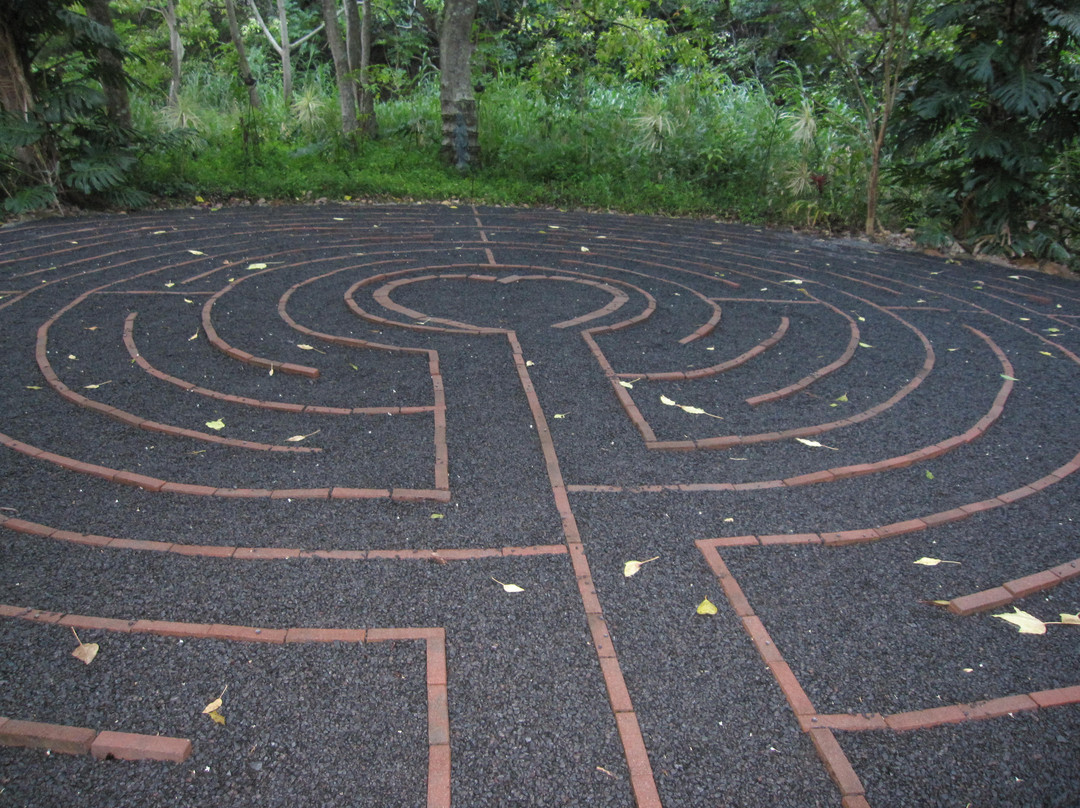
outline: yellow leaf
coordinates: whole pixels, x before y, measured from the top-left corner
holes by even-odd
[[[844,394],[834,400],[837,402],[848,402],[848,398],[847,394]]]
[[[190,254],[194,255],[199,256],[205,255],[205,253],[201,251],[192,249],[187,250]]]
[[[198,329],[192,336],[188,338],[188,341],[193,341],[198,338],[199,334],[199,333]]]
[[[103,386],[109,384],[113,380],[107,380],[107,381],[100,383],[85,385],[83,389],[98,389]]]
[[[194,198],[196,202],[201,203],[205,201],[202,196],[196,195]]]
[[[26,389],[36,390],[40,390],[44,389],[40,386],[34,385],[25,385]]]
[[[206,714],[216,723],[223,726],[227,723],[225,717],[216,710],[215,710],[210,712]]]
[[[1060,623],[1068,625],[1080,625],[1080,613],[1075,615],[1064,613],[1060,613]]]
[[[99,651],[99,645],[96,643],[83,643],[79,638],[73,627],[72,630],[78,643],[77,648],[72,653],[73,656],[88,665],[94,660]]]
[[[255,263],[252,263],[247,266],[247,270],[261,270],[267,268],[267,264],[263,262],[259,262]]]
[[[1054,354],[1051,353],[1046,351],[1039,351],[1039,353],[1045,356],[1049,357],[1054,358]]]
[[[194,301],[190,299],[186,298],[183,298],[183,302],[187,303],[188,304],[193,304]]]
[[[531,360],[527,360],[525,364],[526,364],[526,367],[533,367],[535,363]]]
[[[563,419],[567,416],[566,415],[565,413],[557,413],[552,416],[556,419]]]
[[[580,251],[584,253],[590,252],[589,248],[582,246],[581,248],[580,246]]]
[[[633,389],[633,383],[624,380],[620,380],[619,383],[621,386],[629,389]]]
[[[696,612],[700,615],[715,615],[718,611],[717,607],[706,597],[697,607]]]
[[[171,281],[164,283],[165,288],[171,288],[175,286],[175,283]]]
[[[77,356],[73,354],[70,354],[66,357],[70,360],[77,361]]]
[[[491,579],[501,586],[507,593],[517,593],[524,592],[523,588],[515,584],[502,582],[492,577]]]
[[[930,557],[922,557],[913,562],[914,564],[926,566],[936,566],[943,563],[959,565],[962,562],[944,560]]]
[[[825,446],[819,442],[803,438],[796,438],[797,441],[807,446],[817,448],[824,448],[832,450],[839,450],[835,447]]]
[[[803,281],[798,279],[789,279],[781,281],[783,283],[788,283],[792,284],[799,285],[803,284]]]
[[[864,342],[858,342],[859,346],[865,348],[872,348],[873,346]]]
[[[208,704],[206,706],[202,711],[203,714],[209,714],[218,710],[222,705],[222,699],[224,694],[227,690],[228,685],[226,685],[219,696]]]
[[[443,513],[433,513],[430,515],[430,519],[435,520],[440,520],[445,518]]]
[[[660,556],[656,556],[642,561],[633,560],[625,562],[623,573],[625,577],[630,577],[636,574],[644,564],[657,560]]]
[[[661,403],[670,406],[677,406],[674,401],[665,396],[661,396],[660,399]]]
[[[218,419],[213,421],[208,421],[205,425],[209,428],[216,430],[220,430],[224,428],[225,424],[222,419]]]
[[[992,616],[1009,622],[1017,626],[1019,633],[1024,633],[1041,635],[1046,633],[1046,628],[1045,623],[1032,615],[1024,611],[1014,607],[1014,612],[1006,614],[996,614]]]
[[[92,331],[96,331],[100,327],[96,326],[93,326],[89,327],[85,327],[84,331],[85,330]]]
[[[319,433],[322,430],[317,430],[309,434],[303,435],[295,435],[285,439],[288,442],[299,442],[304,440],[307,438]]]

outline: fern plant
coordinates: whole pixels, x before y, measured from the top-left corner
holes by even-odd
[[[928,27],[950,44],[915,63],[916,83],[903,99],[900,138],[908,163],[897,168],[950,195],[957,215],[951,224],[955,237],[972,249],[1066,259],[1070,241],[1080,237],[1065,215],[1080,202],[1080,191],[1063,185],[1054,159],[1080,136],[1080,75],[1074,55],[1080,43],[1080,17],[1072,0],[953,0],[930,13]]]
[[[73,0],[25,0],[0,7],[0,25],[12,34],[0,43],[4,51],[0,79],[17,90],[4,95],[5,108],[0,115],[0,188],[5,194],[4,209],[8,214],[19,214],[65,202],[133,205],[145,202],[149,197],[132,186],[132,172],[136,163],[138,136],[113,115],[103,88],[125,80],[117,65],[126,55],[113,29],[84,15]],[[102,52],[110,53],[115,59],[102,59]]]

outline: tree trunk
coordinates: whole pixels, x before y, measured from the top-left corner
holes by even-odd
[[[226,11],[228,18],[230,36],[238,54],[238,62],[240,78],[247,88],[251,106],[256,109],[260,107],[260,100],[255,80],[251,72],[237,18],[235,4],[235,0],[225,0]]]
[[[25,64],[12,32],[4,19],[0,18],[0,109],[23,120],[28,120],[34,111],[35,105],[28,75],[28,65]],[[34,146],[21,146],[13,149],[14,154],[24,172],[39,182],[45,181],[49,174],[49,164],[41,149]]]
[[[466,171],[475,165],[480,154],[477,133],[477,106],[473,92],[470,60],[472,52],[471,36],[478,0],[446,0],[443,20],[440,32],[440,100],[442,123],[442,137],[441,152],[443,159],[461,171]]]
[[[169,95],[168,102],[170,106],[178,106],[181,83],[181,67],[184,54],[184,47],[180,36],[176,8],[174,0],[166,0],[166,5],[163,14],[169,33],[171,77],[169,87]]]
[[[97,57],[102,68],[101,81],[106,100],[107,115],[116,125],[128,129],[132,129],[132,123],[127,83],[123,68],[122,60],[115,50],[106,47],[98,48]],[[108,0],[84,0],[84,7],[89,18],[112,31],[114,28]]]
[[[291,101],[293,81],[291,58],[291,44],[289,38],[285,0],[277,0],[280,32],[280,44],[279,48],[282,62],[283,92],[284,102],[287,108]]]
[[[374,109],[374,100],[369,81],[369,71],[371,43],[371,0],[345,0],[347,47],[350,71],[354,75],[358,121],[364,138],[375,138],[378,133],[378,127]],[[363,5],[362,17],[358,12],[357,4],[362,1]]]
[[[356,113],[356,102],[354,78],[350,74],[349,61],[337,17],[338,7],[337,0],[321,0],[326,35],[333,59],[341,113],[342,131],[347,137],[355,132],[358,125]]]

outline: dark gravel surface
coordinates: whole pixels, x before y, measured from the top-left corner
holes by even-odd
[[[926,516],[1011,492],[1073,462],[1080,449],[1080,285],[1029,271],[706,222],[466,206],[326,206],[156,212],[43,221],[0,229],[0,433],[49,453],[180,483],[250,489],[435,487],[436,418],[433,413],[294,413],[201,395],[146,373],[122,341],[130,316],[135,351],[160,373],[214,392],[261,401],[346,409],[431,407],[437,402],[428,358],[436,354],[445,397],[451,502],[202,497],[141,491],[0,447],[0,513],[62,530],[171,544],[323,550],[497,550],[567,541],[538,434],[549,431],[568,496],[663,806],[841,806],[841,795],[693,541],[715,537],[856,530]],[[563,553],[448,560],[295,558],[257,561],[85,546],[18,532],[0,528],[0,604],[92,616],[285,628],[443,627],[446,633],[452,804],[460,806],[632,806],[631,776],[569,554]],[[112,761],[0,747],[0,806],[424,806],[429,754],[424,642],[269,644],[84,630],[79,637],[102,648],[89,667],[73,659],[70,629],[5,618],[0,623],[0,716],[191,739],[194,753],[184,764]],[[961,618],[926,604],[984,590],[1080,558],[1080,475],[1069,474],[1036,494],[954,523],[861,546],[725,547],[721,555],[819,714],[899,713],[1080,685],[1080,632],[1066,625],[1028,636],[986,613]],[[1073,704],[929,729],[835,733],[873,806],[1080,806],[1080,707]],[[825,484],[738,491],[674,491],[677,484],[756,483],[897,457],[967,432],[989,413],[1002,390],[1009,393],[999,417],[974,440],[932,460]],[[721,450],[649,450],[580,332],[595,328],[594,339],[659,441],[688,441],[823,425],[818,448],[782,438]],[[134,428],[61,398],[41,373],[34,346],[43,337],[51,370],[74,393],[154,421],[209,435],[320,452],[260,451]],[[318,367],[316,380],[240,363],[211,348],[201,314],[217,292],[210,317],[221,339],[260,358]],[[1080,611],[1080,577],[1010,604],[1048,621]],[[444,320],[515,332],[545,422],[537,424],[505,334],[423,330]],[[772,336],[787,318],[783,339],[743,365],[699,380],[659,381],[638,376],[709,367],[744,354]],[[352,301],[377,319],[359,318],[345,302],[351,285],[384,273],[399,281],[390,298],[421,319],[380,304],[381,280],[355,288]],[[368,343],[345,347],[290,328],[279,308],[304,328]],[[746,402],[821,372],[788,396],[752,407]],[[226,686],[223,728],[199,712]],[[550,327],[605,307],[622,293],[623,306],[578,326]],[[657,557],[632,578],[622,576],[624,561]],[[685,340],[710,319],[717,304],[723,316],[713,332]],[[445,275],[543,276],[503,283]],[[644,313],[654,300],[656,312],[628,328],[605,329]],[[694,613],[705,596],[720,608],[712,618]],[[960,563],[927,567],[911,563],[922,555]],[[661,402],[661,396],[719,417],[693,414]],[[860,346],[834,370],[854,336]],[[525,588],[507,594],[492,578]]]

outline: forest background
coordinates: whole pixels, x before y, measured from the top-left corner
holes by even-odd
[[[0,187],[5,218],[74,206],[127,208],[172,201],[207,205],[259,200],[448,199],[715,217],[746,222],[866,233],[905,232],[923,245],[1077,263],[1080,250],[1080,5],[1071,0],[282,0],[0,0]]]

